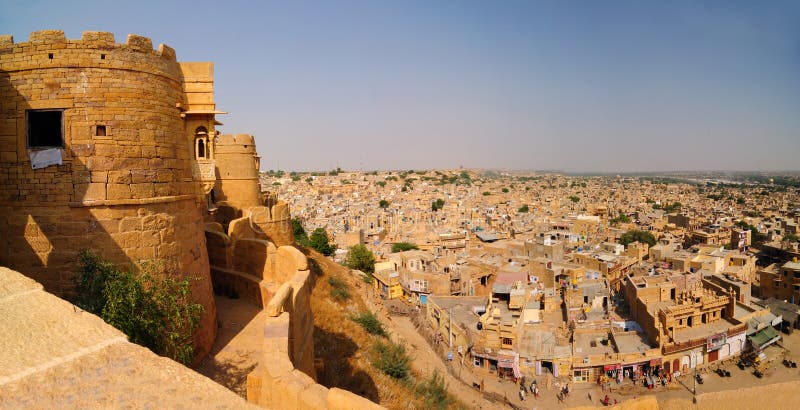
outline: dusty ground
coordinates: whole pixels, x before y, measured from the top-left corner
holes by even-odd
[[[448,373],[442,360],[428,345],[426,341],[416,330],[408,317],[398,316],[389,317],[383,316],[383,321],[394,338],[405,342],[409,348],[409,353],[413,359],[412,366],[422,375],[428,377],[435,371],[445,376],[449,391],[464,403],[472,408],[483,409],[495,409],[504,408],[504,406],[488,401],[474,388],[458,380]]]
[[[218,334],[211,352],[200,364],[196,370],[202,374],[233,391],[239,395],[246,398],[246,377],[256,366],[263,340],[263,328],[265,321],[265,315],[262,310],[242,299],[231,299],[218,295],[215,299],[218,315]]]

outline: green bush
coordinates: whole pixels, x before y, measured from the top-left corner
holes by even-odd
[[[629,223],[632,221],[630,217],[629,216],[622,213],[621,212],[618,216],[610,220],[611,225],[615,225],[621,223]]]
[[[352,320],[360,325],[369,333],[375,335],[381,336],[385,336],[386,332],[378,318],[371,312],[361,312],[352,316],[351,319]]]
[[[435,369],[430,378],[423,381],[416,386],[416,393],[422,397],[426,408],[443,410],[448,408],[452,405],[455,404],[453,398],[448,394],[447,387],[444,377]]]
[[[391,251],[392,253],[408,251],[409,250],[418,250],[419,248],[415,244],[407,242],[398,242],[391,245]]]
[[[656,240],[652,233],[646,231],[636,230],[632,230],[622,234],[620,238],[620,243],[626,246],[632,242],[636,242],[645,243],[652,247],[656,244]]]
[[[329,277],[328,282],[331,287],[331,296],[336,300],[340,301],[349,300],[350,296],[349,290],[345,282],[337,278]]]
[[[76,277],[77,305],[87,311],[100,316],[103,320],[125,333],[131,342],[144,346],[158,354],[169,357],[183,364],[190,364],[194,356],[193,335],[198,326],[204,309],[202,305],[192,302],[190,283],[188,279],[176,280],[170,272],[157,273],[157,265],[145,264],[140,273],[120,270],[114,265],[101,259],[89,251],[83,251],[80,255],[80,274]]]
[[[529,207],[527,204],[523,204],[518,210],[519,213],[528,213],[529,211]]]
[[[296,218],[292,218],[291,221],[293,232],[293,236],[296,243],[302,246],[309,246],[309,239],[307,234],[300,220]]]
[[[316,228],[312,233],[308,241],[308,246],[316,250],[326,256],[330,256],[334,254],[336,249],[336,244],[330,244],[328,239],[327,232],[322,228]]]
[[[372,361],[373,365],[387,375],[396,379],[404,380],[408,377],[410,368],[410,358],[406,352],[405,347],[401,344],[390,341],[377,340],[373,347],[373,354]]]

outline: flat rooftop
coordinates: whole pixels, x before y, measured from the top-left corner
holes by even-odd
[[[735,324],[725,319],[714,322],[675,331],[675,342],[684,342],[690,340],[707,337],[727,331],[729,328],[735,326]]]
[[[644,334],[636,332],[626,332],[624,333],[615,333],[613,336],[618,352],[623,354],[632,353],[643,353],[648,350],[654,348]]]
[[[593,332],[591,333],[575,333],[573,337],[573,351],[576,356],[613,354],[615,352],[613,342],[608,332]],[[602,344],[602,340],[606,340],[606,344]]]

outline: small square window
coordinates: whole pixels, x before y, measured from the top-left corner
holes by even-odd
[[[26,113],[26,126],[27,148],[41,148],[64,147],[63,130],[63,110],[28,110]]]
[[[95,136],[106,136],[106,126],[104,125],[97,125],[95,129]]]

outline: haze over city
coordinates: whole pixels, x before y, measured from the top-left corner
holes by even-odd
[[[436,2],[196,2],[189,4],[144,1],[123,3],[81,2],[81,8],[69,2],[16,1],[0,4],[0,28],[23,38],[31,31],[54,27],[64,28],[68,38],[78,38],[85,29],[113,31],[120,40],[130,33],[140,33],[176,48],[180,61],[214,61],[218,109],[232,113],[221,117],[224,131],[250,130],[263,151],[262,169],[322,170],[340,166],[345,169],[405,169],[463,167],[518,169],[557,169],[569,172],[622,172],[692,170],[796,170],[795,156],[800,150],[800,24],[800,2],[778,1],[761,4],[746,2]]]

